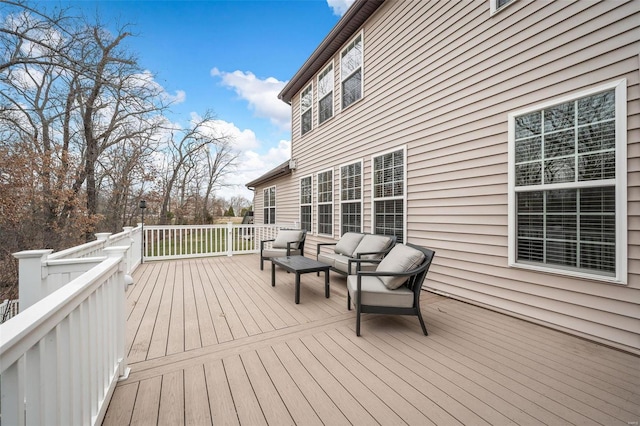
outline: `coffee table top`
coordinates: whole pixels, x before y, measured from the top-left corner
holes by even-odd
[[[279,257],[271,259],[274,264],[284,267],[294,272],[310,272],[319,271],[330,268],[330,265],[299,255],[294,255],[296,256]]]

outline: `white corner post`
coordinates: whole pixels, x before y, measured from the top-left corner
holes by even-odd
[[[21,312],[48,295],[47,280],[48,273],[46,264],[48,256],[54,251],[51,249],[45,249],[41,250],[30,250],[13,253],[14,257],[19,260],[19,311]]]
[[[231,221],[227,222],[227,236],[226,240],[227,256],[232,256],[233,254],[233,224]]]
[[[97,240],[100,241],[105,241],[105,246],[109,245],[108,244],[108,238],[113,234],[109,232],[104,232],[106,233],[96,233],[94,234]]]
[[[129,274],[130,278],[134,268],[135,268],[133,255],[133,249],[135,246],[135,240],[133,239],[132,230],[135,228],[131,226],[123,227],[123,231],[127,233],[129,237],[129,249],[126,253],[127,265],[127,274]],[[133,281],[131,278],[131,284]]]

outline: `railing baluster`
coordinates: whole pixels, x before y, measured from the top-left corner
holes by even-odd
[[[44,380],[41,380],[41,403],[43,408],[42,413],[42,424],[50,424],[57,416],[57,408],[59,403],[58,384],[60,380],[60,373],[57,367],[57,344],[57,333],[54,327],[41,342],[40,367],[43,375]]]
[[[73,367],[71,353],[70,316],[66,316],[57,327],[57,363],[56,368],[58,372],[58,385],[56,391],[58,395],[58,414],[55,418],[57,419],[56,423],[62,425],[67,425],[72,423],[71,413],[72,387],[72,373],[71,371]]]
[[[40,341],[28,350],[25,355],[26,363],[26,380],[25,391],[27,399],[28,419],[29,424],[39,425],[44,424],[43,413],[43,400],[41,392],[43,391],[42,386],[42,373],[41,356],[43,349],[43,342]]]
[[[3,424],[12,425],[25,425],[25,407],[24,403],[25,399],[25,369],[24,367],[25,361],[23,356],[2,372],[2,380],[0,381],[1,391],[1,396],[0,405],[2,408],[2,420]]]

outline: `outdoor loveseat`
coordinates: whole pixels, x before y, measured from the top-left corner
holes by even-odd
[[[264,260],[269,260],[275,257],[281,257],[295,255],[304,255],[304,247],[306,236],[306,230],[281,229],[275,239],[261,240],[260,245],[260,270],[263,270]]]
[[[395,236],[345,232],[338,242],[330,243],[321,243],[317,244],[317,248],[316,259],[321,262],[329,264],[332,270],[343,275],[355,274],[356,266],[355,259],[382,259],[394,246],[396,242]],[[377,265],[374,263],[362,263],[361,268],[365,270],[375,269]],[[327,246],[334,246],[332,251],[327,250]]]
[[[356,273],[347,277],[347,287],[348,293],[347,306],[350,311],[352,300],[356,308],[356,335],[360,336],[361,313],[393,314],[398,315],[414,315],[418,316],[424,335],[428,335],[427,330],[420,311],[420,294],[423,283],[435,254],[433,250],[410,244],[398,244],[381,260],[355,260],[355,264],[376,263],[376,271],[362,271],[358,269]]]

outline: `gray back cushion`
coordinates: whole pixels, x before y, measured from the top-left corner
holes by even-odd
[[[388,236],[370,234],[366,234],[356,248],[353,253],[353,257],[356,257],[358,253],[377,252],[383,251],[387,249],[393,240]],[[378,259],[382,257],[382,255],[365,255],[361,257],[364,259]]]
[[[362,239],[364,234],[350,232],[346,232],[341,238],[336,245],[334,249],[335,252],[350,257],[352,256],[354,251]]]
[[[377,267],[376,271],[381,272],[390,272],[399,273],[408,271],[417,268],[425,259],[424,253],[420,251],[402,244],[397,244],[384,258]],[[403,285],[409,277],[402,277],[382,276],[380,278],[388,289],[395,289]]]
[[[299,242],[302,239],[303,231],[299,230],[280,230],[275,240],[272,245],[273,248],[287,248],[287,243],[295,241]],[[300,244],[292,244],[291,247],[293,249],[297,249]]]

